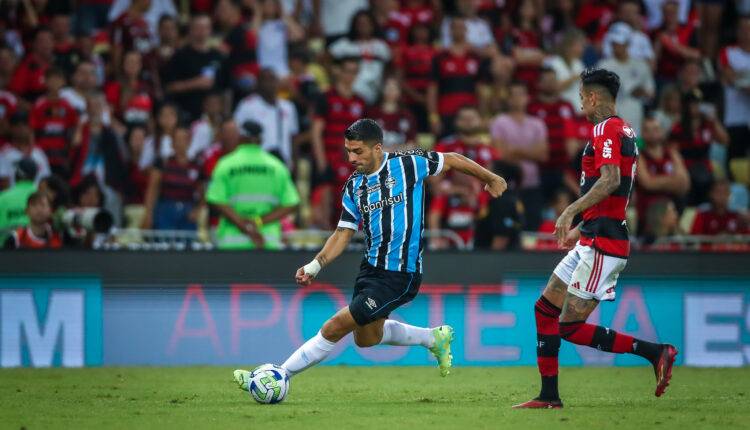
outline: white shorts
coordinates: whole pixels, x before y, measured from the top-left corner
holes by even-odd
[[[619,258],[603,254],[592,247],[577,244],[561,261],[554,270],[554,274],[568,285],[568,292],[583,299],[594,299],[600,301],[610,301],[615,299],[615,286],[620,273],[626,267],[627,259]]]

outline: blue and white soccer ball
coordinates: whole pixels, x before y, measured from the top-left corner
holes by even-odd
[[[267,404],[274,404],[283,401],[289,391],[290,383],[290,378],[288,373],[282,367],[272,364],[264,364],[254,369],[251,373],[249,379],[248,390],[252,396],[258,403]]]

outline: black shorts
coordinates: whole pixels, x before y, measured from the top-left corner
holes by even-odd
[[[354,291],[349,308],[354,320],[359,326],[363,326],[381,318],[386,318],[394,310],[400,306],[411,301],[417,295],[421,282],[421,273],[408,273],[389,271],[372,266],[364,259],[355,283]]]

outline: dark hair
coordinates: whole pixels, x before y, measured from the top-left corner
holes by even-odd
[[[87,174],[81,181],[73,190],[73,201],[75,206],[80,205],[80,200],[85,193],[92,188],[95,188],[98,194],[99,199],[100,207],[104,204],[105,196],[100,185],[98,180],[96,176],[92,174]]]
[[[583,71],[580,76],[581,78],[582,86],[587,87],[595,86],[603,88],[610,94],[613,99],[616,99],[620,86],[620,77],[615,73],[605,69],[591,68]]]
[[[358,40],[358,29],[356,23],[360,17],[364,16],[368,18],[372,26],[372,33],[371,37],[376,38],[382,39],[380,29],[376,19],[372,11],[367,9],[364,9],[357,12],[351,19],[350,24],[350,28],[348,32],[347,37],[350,41]]]
[[[362,141],[369,146],[373,146],[375,144],[383,142],[383,131],[377,122],[372,119],[366,118],[356,121],[347,128],[344,135],[347,140],[354,141]]]
[[[407,41],[408,39],[408,45],[414,45],[416,42],[416,38],[415,34],[417,30],[423,28],[427,29],[428,33],[428,43],[433,44],[437,37],[435,29],[433,27],[421,22],[418,22],[411,26],[408,32]]]
[[[26,206],[27,208],[32,205],[37,203],[43,199],[45,199],[49,201],[48,197],[46,193],[39,191],[37,191],[29,195]]]
[[[70,189],[67,183],[60,177],[56,175],[50,175],[41,180],[46,183],[47,187],[55,193],[55,197],[51,203],[52,205],[53,211],[60,207],[67,207],[70,203]]]

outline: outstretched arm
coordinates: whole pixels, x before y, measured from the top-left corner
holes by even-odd
[[[580,213],[603,200],[618,188],[620,184],[620,167],[614,164],[604,164],[600,169],[600,177],[588,192],[570,205],[565,210],[560,216],[556,222],[555,231],[559,242],[563,242],[568,234],[573,218]]]
[[[472,160],[460,154],[452,153],[443,153],[444,161],[443,172],[453,169],[476,178],[483,182],[485,185],[484,189],[490,193],[495,198],[500,196],[507,188],[507,184],[504,179],[481,166]]]
[[[328,238],[322,249],[311,262],[297,270],[295,278],[297,283],[302,286],[309,285],[323,267],[327,265],[340,255],[346,248],[355,232],[354,230],[343,227],[338,227],[334,233]]]

